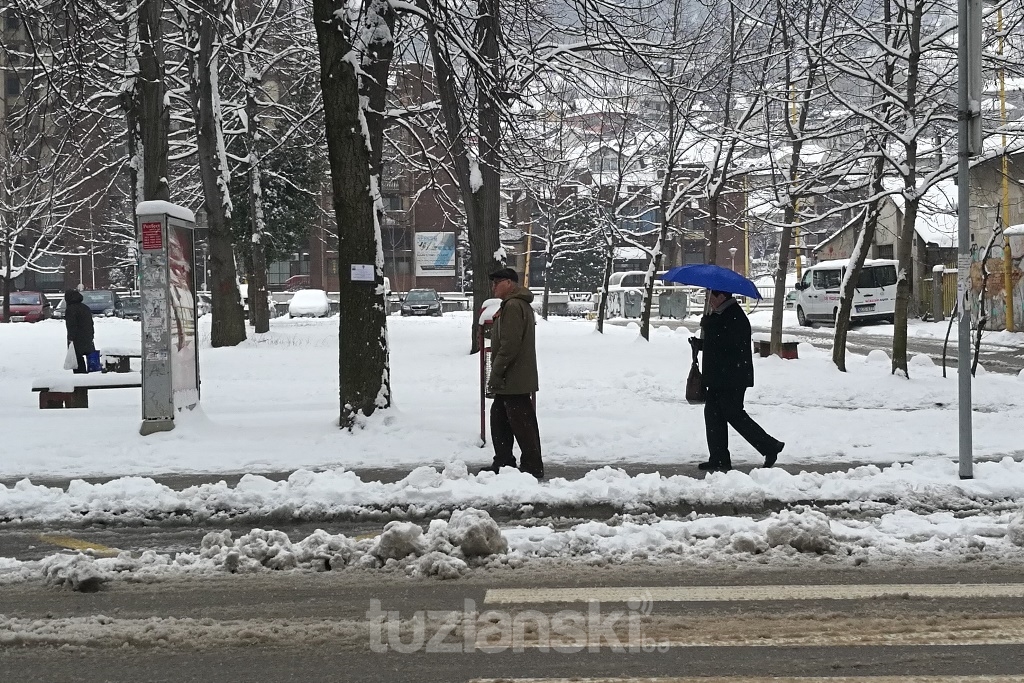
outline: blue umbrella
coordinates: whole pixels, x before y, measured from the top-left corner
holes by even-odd
[[[674,282],[737,294],[757,299],[762,298],[753,282],[735,271],[711,264],[699,264],[676,267],[666,272],[660,279],[664,281]]]

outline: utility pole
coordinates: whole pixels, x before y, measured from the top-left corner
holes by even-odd
[[[1010,225],[1009,206],[1009,192],[1007,140],[1006,133],[1007,119],[1006,108],[1005,71],[1002,58],[1004,53],[1003,16],[1003,10],[1001,5],[997,10],[998,55],[1000,56],[999,81],[1001,136],[1002,155],[1001,160],[1001,173],[1002,195],[1001,210],[1003,234],[1004,292],[1005,312],[1005,330],[1009,332],[1015,331],[1013,283],[1012,273],[1013,269],[1012,256],[1009,239],[1006,230]]]
[[[980,153],[982,144],[981,125],[981,26],[982,0],[958,0],[958,264],[958,301],[960,317],[958,327],[958,369],[959,457],[959,475],[961,479],[973,479],[972,407],[970,361],[971,291],[970,276],[971,263],[970,234],[970,158]]]

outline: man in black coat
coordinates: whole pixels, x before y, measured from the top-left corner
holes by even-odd
[[[64,297],[66,302],[65,319],[68,344],[73,345],[78,361],[78,368],[72,372],[82,374],[87,373],[86,356],[95,350],[94,343],[94,328],[91,310],[83,302],[83,296],[79,291],[72,289],[66,291]]]
[[[731,458],[728,446],[728,425],[730,425],[764,457],[764,467],[772,467],[785,444],[767,434],[744,410],[744,395],[747,388],[753,386],[753,371],[751,330],[749,322],[741,307],[730,293],[711,290],[709,299],[711,313],[702,317],[703,339],[692,337],[689,342],[703,352],[702,380],[707,393],[705,405],[705,423],[710,459],[698,466],[701,470],[726,471],[731,470]]]

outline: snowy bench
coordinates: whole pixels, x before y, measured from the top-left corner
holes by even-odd
[[[780,353],[778,354],[781,358],[788,359],[798,359],[798,339],[787,335],[782,335]],[[762,357],[768,357],[771,353],[770,334],[762,333],[752,334],[753,351]]]
[[[89,390],[131,388],[142,388],[141,373],[119,373],[107,374],[96,373],[92,374],[82,374],[62,375],[33,381],[32,392],[39,392],[39,409],[72,408],[88,408],[88,394]]]
[[[131,372],[131,359],[136,358],[141,359],[141,351],[138,349],[131,349],[114,347],[101,349],[100,353],[105,372],[122,373],[127,373]]]

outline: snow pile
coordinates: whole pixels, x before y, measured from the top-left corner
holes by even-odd
[[[73,481],[67,491],[22,480],[9,488],[0,484],[0,522],[79,525],[174,519],[204,521],[223,519],[283,519],[328,521],[332,519],[421,519],[464,508],[516,511],[539,505],[577,515],[590,506],[609,506],[626,513],[656,511],[659,507],[684,505],[699,509],[727,504],[761,510],[767,503],[798,504],[807,502],[898,501],[906,508],[973,508],[1024,497],[1024,464],[1007,457],[999,462],[977,462],[972,480],[960,480],[956,461],[928,459],[882,468],[870,465],[825,474],[808,472],[792,473],[779,468],[716,473],[701,479],[681,475],[663,476],[656,472],[631,475],[619,469],[604,466],[574,480],[556,478],[540,483],[530,475],[508,468],[497,474],[469,475],[465,462],[450,463],[442,472],[424,465],[397,482],[362,481],[355,473],[341,469],[314,472],[299,469],[282,482],[247,474],[233,487],[223,482],[193,486],[177,491],[146,478],[131,477],[101,484]],[[455,532],[469,555],[497,552],[494,533],[454,516]],[[417,540],[403,536],[412,529],[395,527],[379,552],[382,561],[408,555]]]
[[[806,509],[798,511],[782,510],[766,530],[766,539],[769,547],[788,546],[803,553],[826,553],[832,549],[834,540],[828,517],[820,511]]]
[[[97,592],[110,577],[110,572],[102,570],[89,555],[79,554],[72,555],[54,555],[43,559],[40,566],[45,584],[60,587],[66,587],[76,591],[85,592]]]
[[[386,525],[382,534],[378,537],[377,542],[370,553],[381,560],[395,559],[396,560],[404,558],[410,555],[421,555],[426,547],[426,540],[423,536],[423,531],[421,527],[413,523],[392,521]]]
[[[588,521],[568,528],[511,526],[500,529],[486,513],[470,509],[451,521],[433,519],[425,530],[407,522],[391,522],[375,538],[352,538],[319,530],[295,543],[282,531],[255,529],[234,539],[228,530],[207,534],[197,552],[168,555],[149,550],[136,557],[125,551],[113,559],[61,554],[36,562],[6,561],[0,564],[0,585],[42,579],[46,584],[78,590],[97,590],[108,580],[153,581],[168,577],[268,571],[389,571],[415,576],[454,580],[472,571],[512,570],[538,562],[578,562],[596,566],[636,563],[683,563],[700,566],[747,563],[777,566],[800,566],[808,562],[844,565],[913,563],[940,566],[985,560],[991,565],[1018,566],[1024,559],[1024,515],[1003,513],[959,517],[950,511],[919,514],[904,510],[880,513],[876,504],[850,504],[840,511],[842,519],[829,519],[820,511],[801,507],[774,513],[763,519],[691,514],[684,519],[624,518],[607,522]],[[479,553],[500,548],[505,550],[486,555]]]
[[[496,522],[485,511],[473,509],[455,511],[452,515],[446,528],[448,540],[454,545],[459,547],[466,557],[480,557],[507,552],[508,544]]]
[[[1015,517],[1008,525],[1006,534],[1008,541],[1017,546],[1024,546],[1024,511]]]

